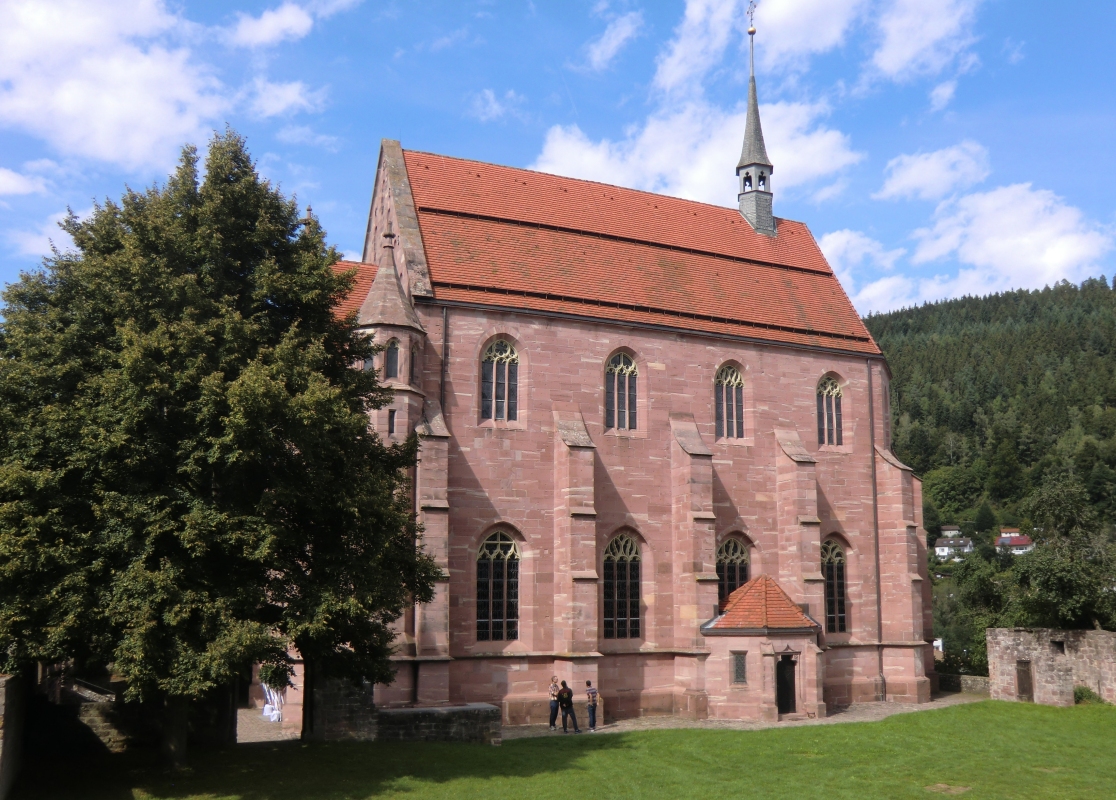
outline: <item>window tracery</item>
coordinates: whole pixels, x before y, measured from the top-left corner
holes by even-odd
[[[486,538],[478,551],[477,570],[477,641],[514,640],[518,638],[518,616],[519,550],[513,538],[507,532],[497,531]]]
[[[825,581],[826,619],[826,633],[845,633],[847,628],[845,589],[845,570],[846,562],[844,550],[839,543],[833,540],[828,540],[822,544],[821,553],[822,570]]]
[[[489,345],[484,354],[481,366],[482,383],[481,390],[481,419],[509,420],[516,421],[518,413],[518,376],[519,356],[513,345],[504,339],[498,339]]]
[[[818,445],[843,445],[842,417],[842,390],[836,379],[832,376],[826,376],[818,384],[817,393]]]
[[[637,426],[637,382],[638,370],[632,358],[624,353],[618,353],[610,359],[606,372],[605,425],[606,429],[635,430]]]
[[[604,556],[603,570],[604,578],[604,638],[640,638],[640,557],[638,544],[628,535],[620,534],[609,543]]]
[[[722,607],[732,592],[747,582],[749,577],[750,556],[745,544],[737,538],[728,538],[718,547],[716,562],[716,569],[718,577],[718,589],[719,601]]]
[[[716,431],[716,438],[744,438],[743,406],[743,394],[744,380],[739,370],[732,366],[724,366],[719,371],[715,379]]]

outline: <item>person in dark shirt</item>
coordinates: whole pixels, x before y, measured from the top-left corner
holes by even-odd
[[[567,685],[566,681],[562,681],[560,690],[557,696],[562,715],[563,734],[568,733],[567,724],[567,719],[572,719],[575,734],[581,734],[576,717],[573,700],[574,693]]]
[[[586,681],[587,708],[589,723],[589,732],[596,732],[596,714],[599,701],[599,694],[597,689],[593,687],[591,680]]]

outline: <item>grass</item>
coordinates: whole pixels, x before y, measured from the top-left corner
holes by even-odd
[[[192,770],[172,776],[134,757],[110,758],[66,769],[29,765],[12,800],[40,800],[81,797],[90,800],[355,800],[366,798],[456,799],[677,798],[761,797],[780,798],[927,798],[960,794],[967,798],[1095,798],[1116,796],[1116,707],[1093,705],[1062,708],[990,701],[895,716],[882,721],[753,731],[667,730],[514,740],[498,748],[478,745],[345,743],[306,745],[298,742],[240,746],[222,751],[194,752]]]

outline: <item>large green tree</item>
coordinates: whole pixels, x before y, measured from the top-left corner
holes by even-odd
[[[263,662],[277,678],[287,674],[289,647],[296,646],[307,663],[311,696],[316,675],[389,680],[390,623],[411,600],[429,600],[436,567],[420,548],[406,477],[416,458],[416,441],[388,447],[368,428],[368,413],[391,399],[373,373],[351,368],[373,353],[370,343],[334,314],[337,301],[351,288],[353,278],[330,270],[337,257],[316,221],[259,176],[241,138],[228,130],[212,138],[201,179],[195,150],[188,147],[167,184],[99,205],[84,222],[71,215],[62,225],[75,244],[6,289],[0,342],[0,667],[14,671],[34,661],[108,662],[127,682],[128,699],[162,701],[168,710],[165,745],[177,762],[184,757],[188,702],[226,685],[249,663]]]

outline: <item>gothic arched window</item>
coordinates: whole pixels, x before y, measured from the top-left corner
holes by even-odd
[[[518,392],[518,369],[519,357],[514,347],[507,340],[497,339],[487,348],[482,359],[481,413],[482,419],[509,420],[517,420]]]
[[[638,544],[629,536],[621,533],[610,542],[605,553],[603,566],[604,582],[604,638],[640,638],[640,558]]]
[[[384,379],[398,378],[399,370],[399,342],[396,340],[391,340],[388,344],[385,353],[385,360]]]
[[[752,179],[750,173],[745,173],[743,183],[743,191],[748,192],[752,190]]]
[[[715,383],[716,423],[716,438],[744,438],[743,412],[743,379],[739,370],[731,366],[725,366],[717,374]]]
[[[618,353],[611,358],[606,371],[605,424],[606,429],[633,430],[637,428],[637,369],[631,357],[623,353]]]
[[[743,542],[735,538],[727,538],[717,550],[716,568],[719,581],[718,586],[719,603],[723,606],[732,592],[747,582],[749,578],[749,556],[747,548]]]
[[[514,640],[518,638],[518,610],[519,553],[515,542],[507,532],[495,532],[485,539],[478,552],[477,569],[477,641],[504,640]]]
[[[758,183],[758,188],[762,191],[766,190],[766,175],[761,172],[759,176]]]
[[[842,390],[836,379],[832,376],[826,376],[819,383],[817,387],[817,409],[818,441],[819,445],[843,445],[842,418]]]
[[[821,550],[822,570],[825,581],[826,627],[827,633],[846,633],[845,568],[846,563],[844,550],[837,541],[829,540],[823,543]]]

